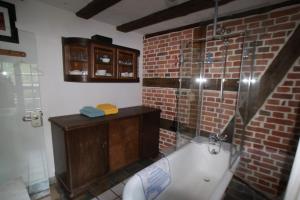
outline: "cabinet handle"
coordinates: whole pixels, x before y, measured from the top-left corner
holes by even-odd
[[[105,141],[102,145],[103,150],[106,146],[106,142]]]

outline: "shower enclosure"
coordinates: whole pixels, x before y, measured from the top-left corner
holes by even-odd
[[[220,37],[193,38],[193,40],[186,40],[181,42],[179,72],[179,79],[180,83],[177,92],[177,133],[177,147],[181,146],[197,136],[202,136],[209,137],[213,135],[218,135],[225,141],[231,143],[231,163],[233,163],[243,149],[244,133],[248,118],[247,111],[250,90],[255,78],[253,72],[255,57],[256,46],[255,37],[252,37],[247,31],[233,34],[228,30],[224,29]]]
[[[1,55],[0,58],[0,153],[0,184],[4,184],[15,179],[22,179],[26,186],[29,193],[33,199],[43,196],[49,192],[49,186],[46,156],[46,148],[43,127],[39,126],[34,128],[29,120],[29,116],[34,111],[41,112],[40,79],[41,73],[37,64],[37,50],[35,36],[33,33],[19,30],[20,44],[16,44],[0,42],[0,48],[25,52],[27,56],[21,57]]]

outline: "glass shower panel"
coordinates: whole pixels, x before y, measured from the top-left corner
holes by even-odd
[[[247,124],[250,119],[248,115],[251,85],[254,83],[254,67],[256,51],[256,41],[252,39],[254,38],[249,36],[245,36],[242,49],[241,61],[240,76],[239,83],[239,87],[236,105],[236,112],[234,124],[234,132],[232,141],[231,156],[231,165],[235,160],[237,158],[238,154],[242,152],[245,144],[244,143],[245,137],[247,137],[247,133],[245,130]]]
[[[39,127],[33,128],[30,122],[25,122],[22,120],[23,116],[33,111],[41,111],[40,87],[39,80],[40,74],[37,64],[37,56],[35,34],[23,31],[19,31],[20,44],[14,44],[1,42],[0,47],[3,49],[22,51],[26,52],[26,57],[0,56],[0,145],[0,184],[13,179],[21,177],[27,186],[28,190],[31,195],[44,191],[48,191],[49,187],[46,158],[45,141],[43,127]]]
[[[177,93],[177,110],[178,108],[177,117],[178,121],[177,128],[177,146],[181,146],[196,136],[197,131],[198,127],[198,119],[201,109],[201,105],[199,105],[199,101],[201,94],[199,86],[198,80],[200,76],[201,66],[199,50],[199,45],[195,42],[191,40],[186,40],[181,42],[180,56],[179,75],[179,87]]]

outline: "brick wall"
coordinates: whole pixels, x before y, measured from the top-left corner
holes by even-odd
[[[255,188],[270,196],[278,196],[282,191],[281,184],[286,182],[291,166],[299,132],[300,79],[299,60],[268,98],[263,106],[250,122],[246,129],[245,148],[245,153],[238,168],[237,175]],[[243,44],[251,47],[251,42],[256,41],[256,56],[254,66],[254,79],[259,80],[285,43],[292,32],[300,21],[300,6],[291,6],[262,14],[222,22],[218,24],[230,30],[233,34],[247,29],[249,34],[243,43],[243,36],[237,36],[228,40],[228,56],[225,74],[226,80],[240,78],[241,50]],[[185,65],[181,66],[183,71],[183,77],[194,78],[194,72],[199,72],[199,65],[195,61],[195,57],[199,54],[200,42],[195,42],[196,32],[193,28],[182,31],[149,38],[144,40],[144,78],[175,78],[179,76],[178,59],[181,46],[185,50],[186,56]],[[204,90],[202,96],[200,130],[212,133],[222,132],[230,120],[235,115],[236,105],[237,94],[235,91],[224,91],[224,102],[220,102],[220,92],[216,90]],[[176,113],[176,89],[159,87],[143,87],[143,104],[162,109],[161,118],[173,120]],[[221,62],[204,65],[204,76],[208,79],[218,79],[222,78],[223,69],[224,45],[223,41],[210,41],[205,43],[205,51],[213,54],[213,58]],[[195,111],[197,101],[192,101],[190,97],[196,94],[194,89],[187,89],[181,103],[181,111],[179,115],[179,121],[189,125],[196,128]],[[175,145],[176,141],[174,132],[161,129],[160,134],[160,149]],[[241,120],[237,118],[236,132],[234,142],[239,143]],[[245,71],[249,70],[251,55],[248,60],[244,60],[243,66]],[[212,24],[206,30],[207,37],[212,35]]]
[[[254,117],[246,128],[245,149],[245,153],[238,168],[237,175],[251,184],[257,189],[270,195],[280,195],[280,193],[284,191],[292,165],[297,144],[300,133],[300,58],[299,60],[276,88],[266,101],[259,111]]]

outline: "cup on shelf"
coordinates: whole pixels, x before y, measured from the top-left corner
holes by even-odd
[[[71,75],[82,75],[82,72],[79,70],[70,70],[69,73]]]
[[[110,73],[106,73],[106,77],[107,76],[111,77],[113,75]]]
[[[127,72],[121,72],[121,77],[128,77],[129,75],[129,73]]]
[[[129,73],[128,74],[129,77],[133,77],[133,72],[131,72]]]
[[[104,55],[100,57],[99,60],[104,63],[109,63],[111,59],[110,59],[108,55]]]
[[[88,75],[88,71],[85,70],[81,72],[83,76],[84,75]]]
[[[101,61],[104,63],[109,63],[110,62],[110,58],[103,58],[105,57],[101,58]]]
[[[97,70],[95,74],[98,75],[102,76],[106,75],[106,70]]]

